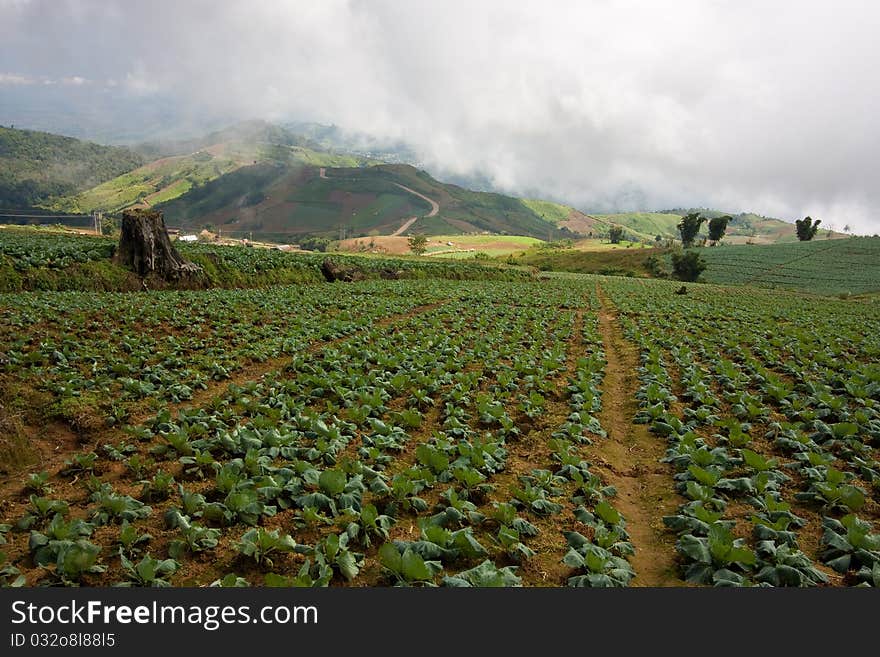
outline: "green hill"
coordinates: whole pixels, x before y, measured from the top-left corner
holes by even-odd
[[[357,166],[367,163],[365,158],[317,150],[317,144],[268,123],[256,121],[243,123],[196,140],[143,144],[135,148],[143,155],[160,157],[132,171],[127,172],[79,194],[54,199],[49,205],[53,210],[67,212],[89,212],[93,211],[116,212],[128,207],[157,205],[171,200],[244,166],[263,163],[304,164],[315,166]]]
[[[28,208],[44,202],[52,197],[75,194],[95,186],[143,164],[144,158],[126,148],[108,147],[67,137],[41,132],[0,127],[0,208],[10,209]]]
[[[533,199],[523,199],[521,202],[543,219],[569,231],[584,236],[595,237],[606,235],[613,222],[596,216],[587,214],[568,206],[553,202]]]
[[[612,226],[623,227],[627,237],[635,241],[654,242],[658,235],[665,239],[681,239],[677,225],[684,214],[697,210],[709,218],[725,215],[732,216],[724,239],[727,244],[764,244],[797,241],[794,225],[782,220],[750,213],[730,213],[709,209],[678,209],[659,212],[637,212],[602,214],[586,214],[563,205],[546,201],[524,200],[539,216],[556,225],[587,236],[605,237]],[[704,224],[699,237],[707,237],[708,225]],[[840,233],[832,233],[833,238],[847,237]]]
[[[381,165],[362,167],[329,167],[329,161],[323,178],[317,168],[298,162],[273,161],[240,168],[160,206],[170,225],[197,229],[209,224],[225,233],[252,233],[265,239],[287,240],[290,236],[307,234],[336,239],[343,229],[347,237],[391,235],[410,217],[421,217],[410,231],[434,235],[470,233],[488,233],[557,239],[571,234],[546,221],[520,199],[499,194],[476,192],[441,183],[425,172],[408,165]],[[420,194],[439,204],[436,216],[429,216],[433,207]]]
[[[592,215],[558,203],[469,190],[458,185],[438,182],[425,172],[403,164],[382,164],[360,155],[332,149],[324,132],[312,130],[307,137],[263,121],[247,121],[196,139],[144,143],[130,149],[111,148],[45,133],[0,128],[0,208],[38,208],[46,212],[82,214],[98,211],[115,213],[129,207],[158,206],[167,212],[170,224],[193,229],[209,225],[228,231],[287,241],[291,235],[313,235],[327,238],[393,235],[409,218],[420,217],[407,231],[435,235],[478,234],[521,235],[543,240],[577,237],[604,238],[612,226],[623,227],[626,239],[653,244],[656,237],[678,239],[677,222],[689,209]],[[796,241],[793,223],[749,213],[733,214],[725,244],[764,244]],[[721,214],[718,210],[698,209],[709,218]],[[440,205],[436,214],[424,196]]]
[[[623,226],[634,237],[653,240],[658,234],[663,238],[681,239],[676,225],[684,214],[697,211],[710,218],[727,214],[732,217],[725,236],[725,241],[730,244],[742,244],[748,242],[760,244],[797,241],[794,224],[773,218],[760,216],[753,213],[726,213],[721,211],[708,209],[678,209],[660,212],[637,212],[595,215],[596,219]],[[708,233],[708,226],[704,223],[699,237],[706,237]],[[835,234],[836,238],[844,235]]]

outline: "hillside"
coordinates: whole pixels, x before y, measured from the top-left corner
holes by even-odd
[[[594,236],[605,235],[614,222],[592,215],[587,214],[568,206],[553,202],[534,199],[525,199],[521,202],[543,219],[559,227],[584,236]]]
[[[0,209],[27,208],[41,203],[54,196],[76,194],[133,169],[145,163],[143,157],[126,148],[104,146],[67,137],[41,132],[0,127]]]
[[[409,218],[420,217],[406,232],[438,235],[482,232],[557,239],[569,233],[550,224],[519,199],[499,194],[476,192],[438,182],[425,172],[406,165],[381,165],[366,167],[317,168],[294,162],[267,162],[245,167],[223,176],[160,206],[170,225],[198,229],[207,224],[229,233],[253,233],[267,239],[287,239],[295,235],[313,235],[337,239],[344,230],[346,238],[389,235],[399,230]],[[439,206],[436,216],[429,216],[433,206],[422,197],[428,198]]]
[[[90,212],[94,210],[116,212],[128,207],[156,205],[173,199],[244,166],[263,163],[304,164],[315,166],[356,166],[368,162],[364,158],[318,150],[318,146],[306,139],[270,124],[255,121],[243,123],[194,140],[148,143],[137,146],[136,150],[147,158],[159,158],[82,193],[53,200],[50,206],[53,210],[67,212]]]
[[[37,207],[46,212],[84,214],[96,211],[115,213],[128,207],[159,206],[166,211],[171,225],[197,229],[210,225],[224,231],[284,241],[294,236],[314,235],[329,239],[404,235],[418,232],[433,236],[470,234],[515,235],[550,241],[568,237],[604,238],[612,226],[621,226],[630,240],[653,244],[656,237],[678,239],[677,222],[690,209],[591,215],[559,203],[470,190],[458,185],[439,182],[426,173],[406,164],[380,164],[366,155],[333,149],[343,142],[334,128],[302,124],[308,136],[262,121],[246,121],[196,139],[142,143],[133,149],[111,148],[56,135],[0,128],[0,206],[7,209]],[[749,213],[734,214],[724,241],[728,244],[764,244],[796,241],[793,223]],[[700,209],[708,217],[719,216],[721,211]],[[825,230],[820,236],[845,237]],[[388,244],[389,253],[404,247]],[[435,213],[427,199],[440,205]],[[416,223],[405,227],[406,222],[417,217]]]
[[[665,239],[681,239],[677,225],[684,214],[697,211],[709,218],[725,215],[732,216],[724,239],[727,244],[765,244],[797,241],[794,224],[778,219],[750,213],[728,213],[717,210],[696,208],[666,210],[659,212],[636,212],[601,214],[587,214],[566,206],[551,202],[538,200],[524,200],[539,216],[556,225],[586,236],[605,236],[611,226],[624,227],[627,237],[636,241],[654,242],[658,235]],[[708,235],[708,226],[704,224],[699,236],[704,237]],[[838,238],[848,237],[842,233],[831,233],[831,237]],[[829,231],[822,231],[819,236],[827,238]]]
[[[595,215],[596,220],[623,226],[632,236],[642,239],[654,240],[658,234],[663,238],[681,239],[677,225],[683,215],[691,212],[699,212],[710,219],[724,214],[732,216],[724,240],[728,244],[766,244],[797,241],[794,224],[779,219],[758,215],[754,213],[727,213],[722,211],[702,208],[683,208],[657,212],[637,212]],[[819,237],[826,237],[831,233],[832,238],[845,238],[846,234],[820,230]],[[700,237],[705,237],[708,233],[707,223],[702,226]]]

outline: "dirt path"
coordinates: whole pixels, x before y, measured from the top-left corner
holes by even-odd
[[[394,237],[399,236],[403,233],[419,218],[417,217],[411,217],[398,229],[389,236]]]
[[[417,196],[426,201],[431,205],[431,211],[423,217],[432,217],[437,215],[439,211],[439,204],[433,200],[414,190],[398,183],[394,183],[395,185],[416,196]],[[401,227],[391,234],[392,237],[401,235],[412,226],[412,224],[420,217],[412,217],[405,222]]]
[[[417,196],[426,201],[431,205],[431,211],[424,217],[432,217],[437,215],[439,211],[439,204],[433,200],[422,194],[410,188],[398,183],[394,183],[395,185],[416,196]]]
[[[448,249],[430,252],[425,254],[427,256],[432,256],[445,254],[452,253],[461,253],[474,252],[477,250],[474,248],[467,249]]]
[[[607,362],[605,371],[600,422],[608,434],[607,439],[598,441],[588,450],[597,470],[619,491],[614,503],[625,519],[636,553],[630,560],[636,573],[633,586],[682,586],[683,582],[676,574],[674,536],[663,528],[662,516],[674,514],[680,501],[674,491],[671,467],[658,461],[665,452],[663,441],[649,433],[645,425],[631,423],[638,409],[634,395],[639,385],[637,376],[638,356],[636,348],[624,338],[617,320],[616,310],[597,284],[597,290],[602,306],[599,316],[601,333]]]

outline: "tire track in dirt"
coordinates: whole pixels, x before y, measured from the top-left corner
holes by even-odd
[[[599,322],[606,362],[603,384],[602,409],[599,415],[600,423],[607,433],[607,438],[596,442],[587,449],[596,468],[608,482],[617,488],[618,494],[613,503],[625,518],[636,553],[629,559],[636,574],[632,586],[656,587],[685,585],[677,575],[675,537],[665,530],[661,517],[674,514],[680,501],[674,490],[671,467],[660,462],[665,453],[663,441],[649,433],[646,425],[631,422],[638,409],[634,394],[639,386],[637,371],[639,364],[637,349],[625,339],[618,323],[616,310],[597,283],[597,294],[601,303]]]

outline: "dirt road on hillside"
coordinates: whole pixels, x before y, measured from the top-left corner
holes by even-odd
[[[394,183],[395,185],[412,194],[428,202],[431,206],[431,211],[424,217],[432,217],[437,215],[439,211],[439,204],[426,196],[410,188],[398,183]],[[399,236],[412,226],[412,224],[420,217],[410,217],[401,227],[391,234],[391,236]]]
[[[437,215],[440,208],[437,202],[422,194],[397,182],[393,184],[410,193],[424,200],[430,204],[431,208],[430,212],[423,217],[432,217]],[[393,237],[400,236],[415,223],[419,217],[417,216],[408,219],[395,231],[389,236]],[[325,167],[319,167],[319,177],[322,179],[328,179]]]

